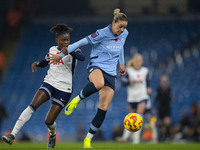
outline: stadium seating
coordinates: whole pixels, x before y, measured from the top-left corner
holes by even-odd
[[[16,49],[13,55],[12,65],[8,69],[7,77],[3,82],[0,94],[5,105],[9,113],[9,121],[3,125],[3,131],[13,128],[14,125],[21,112],[29,105],[35,93],[41,84],[48,68],[38,68],[37,72],[33,73],[31,71],[31,66],[32,62],[43,59],[51,46],[56,45],[54,35],[49,32],[51,26],[44,24],[32,24],[26,31],[19,45]],[[139,52],[144,56],[145,66],[150,67],[151,79],[151,86],[154,91],[159,84],[159,71],[156,65],[173,56],[175,51],[176,50],[188,44],[191,40],[195,39],[200,32],[199,25],[200,25],[200,21],[181,21],[176,21],[138,22],[129,22],[128,26],[129,34],[125,46],[125,58],[127,63],[128,61],[135,52]],[[191,56],[183,60],[183,64],[181,66],[174,64],[174,70],[169,74],[170,78],[170,83],[174,95],[176,99],[172,104],[173,119],[174,123],[177,123],[179,110],[185,110],[192,101],[196,101],[200,98],[198,94],[199,88],[198,83],[200,83],[199,73],[200,63],[198,63],[199,57],[190,55]],[[96,93],[80,103],[76,110],[68,117],[61,113],[57,119],[57,127],[60,136],[63,136],[62,140],[76,139],[77,124],[83,124],[86,133],[89,128],[90,122],[95,114],[98,103],[98,94]],[[112,127],[115,125],[122,125],[124,116],[127,114],[126,107],[126,88],[121,86],[120,79],[118,76],[115,95],[109,109],[104,123],[101,128],[105,139],[111,139],[112,133]],[[28,123],[21,129],[31,135],[35,135],[37,136],[32,136],[34,140],[44,140],[47,130],[44,123],[45,116],[48,111],[51,101],[51,99],[39,108]],[[72,97],[76,96],[82,87],[87,83],[86,68],[89,58],[90,50],[90,46],[86,46],[81,48],[86,56],[86,60],[78,63],[74,76],[74,85]],[[76,41],[95,31],[99,28],[106,26],[106,23],[87,23],[79,24],[71,23],[70,25],[74,29],[71,34],[71,43]],[[154,94],[152,94],[152,99],[153,101]]]

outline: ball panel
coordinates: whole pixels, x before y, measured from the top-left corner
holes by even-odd
[[[139,114],[135,113],[129,113],[124,119],[124,126],[128,131],[135,132],[141,129],[143,122],[142,118]]]

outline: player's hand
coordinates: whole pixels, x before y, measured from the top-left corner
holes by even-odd
[[[39,65],[39,62],[33,62],[32,65],[32,72],[36,72],[37,71],[36,66]]]
[[[128,80],[131,82],[129,83],[135,83],[137,81],[133,79]]]
[[[152,89],[151,88],[147,88],[147,93],[148,95],[152,94]]]
[[[120,69],[118,73],[119,76],[122,76],[126,74],[126,70],[124,64],[120,64]]]
[[[63,57],[59,54],[57,54],[47,53],[50,55],[47,57],[47,61],[50,61],[49,64],[55,64],[59,62],[62,58]]]
[[[68,55],[68,51],[67,47],[63,47],[60,52],[65,53],[63,54]]]

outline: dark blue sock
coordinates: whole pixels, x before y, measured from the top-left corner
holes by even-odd
[[[34,107],[31,103],[29,106],[34,110],[35,113],[36,110],[35,105]]]
[[[79,95],[80,98],[83,99],[98,91],[92,82],[89,82],[81,91]]]
[[[95,134],[98,130],[102,124],[105,118],[106,114],[107,111],[104,111],[98,108],[97,112],[90,126],[89,132],[93,134]]]

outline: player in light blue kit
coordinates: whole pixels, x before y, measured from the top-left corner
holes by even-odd
[[[87,67],[89,78],[88,76],[90,82],[81,90],[80,94],[76,97],[66,106],[65,113],[66,115],[70,115],[77,106],[80,101],[94,93],[99,91],[99,103],[97,112],[90,126],[89,132],[84,140],[84,148],[91,148],[91,143],[90,145],[91,140],[94,135],[98,130],[104,121],[107,110],[112,99],[114,94],[117,68],[118,60],[120,65],[119,75],[125,75],[126,72],[124,64],[124,50],[123,46],[128,35],[128,31],[126,29],[128,22],[127,16],[123,13],[121,13],[119,9],[114,9],[114,18],[112,24],[102,29],[97,30],[96,32],[90,35],[71,45],[67,48],[63,48],[60,54],[50,54],[49,60],[53,63],[55,63],[63,57],[77,48],[85,45],[92,44],[92,50],[90,56],[90,61]]]

